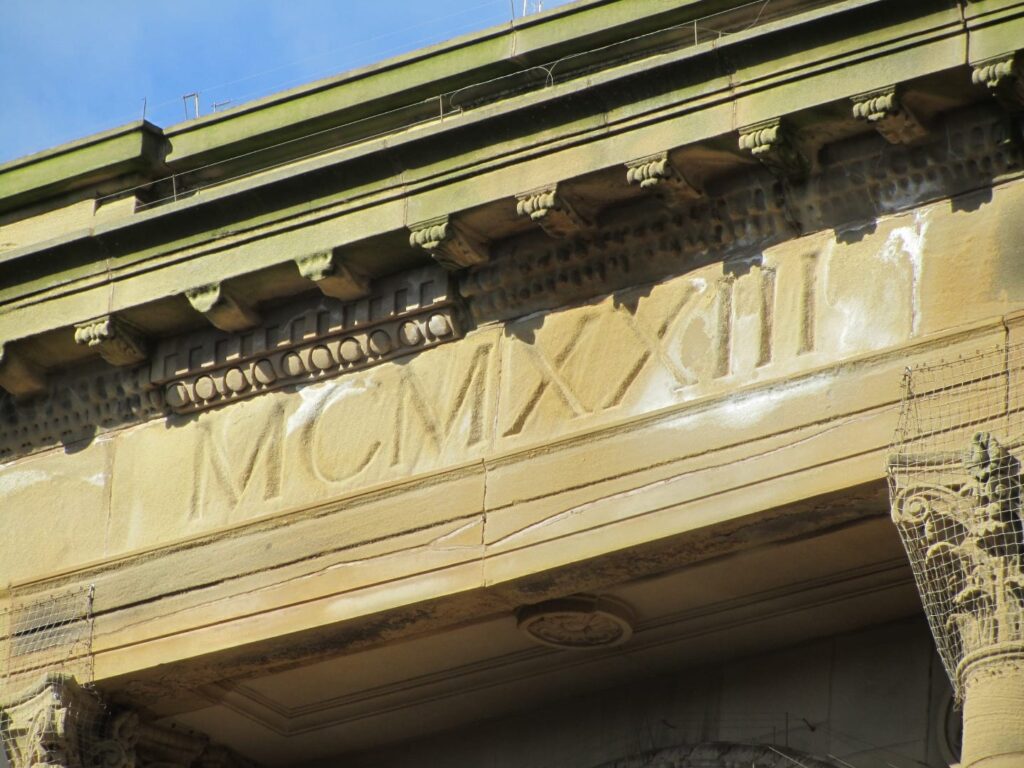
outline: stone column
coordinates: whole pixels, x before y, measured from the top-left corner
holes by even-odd
[[[903,461],[902,472],[894,471],[892,514],[908,553],[936,643],[964,709],[962,768],[1021,768],[1024,764],[1024,527],[1020,462],[989,433],[976,433],[959,457],[894,457],[893,462]],[[916,476],[905,468],[914,461],[931,469]]]
[[[972,657],[966,658],[962,667],[960,686],[963,692],[964,733],[961,764],[966,768],[1021,768],[1024,764],[1024,646],[1007,646],[998,648],[986,649]]]

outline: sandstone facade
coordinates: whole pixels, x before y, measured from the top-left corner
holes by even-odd
[[[1023,4],[1010,0],[742,3],[584,0],[554,11],[167,129],[136,123],[0,166],[0,651],[0,729],[10,765],[521,766],[949,766],[960,759],[959,691],[966,713],[964,766],[1012,766],[1024,759],[1020,653],[989,654],[951,682],[937,657],[891,509],[885,474],[907,366],[1012,347],[1024,334]]]

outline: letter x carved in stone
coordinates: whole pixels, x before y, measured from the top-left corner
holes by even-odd
[[[544,395],[550,392],[560,401],[570,418],[576,418],[619,405],[653,359],[674,382],[677,389],[693,385],[697,381],[668,351],[667,346],[676,329],[691,313],[687,311],[701,294],[701,290],[691,283],[654,323],[644,321],[637,310],[620,303],[613,309],[606,307],[588,312],[579,317],[561,345],[553,352],[545,351],[542,344],[526,343],[517,346],[516,350],[529,364],[539,379],[515,413],[510,424],[502,433],[506,437],[521,433],[529,418],[538,408]],[[610,322],[628,327],[634,337],[633,354],[628,359],[609,360],[601,356],[583,354],[582,345],[590,333],[604,337],[604,325]],[[573,380],[583,383],[574,387]]]
[[[700,293],[696,287],[690,284],[674,304],[671,311],[663,315],[653,332],[638,320],[636,314],[630,311],[623,304],[616,307],[617,313],[625,319],[627,325],[636,336],[645,351],[640,361],[631,372],[625,387],[620,387],[621,393],[613,400],[609,401],[605,407],[611,407],[619,403],[630,385],[639,375],[650,359],[657,359],[663,368],[675,379],[678,389],[698,383],[693,377],[672,359],[666,350],[666,338],[684,315],[684,310]]]
[[[585,315],[577,321],[576,327],[560,350],[549,358],[534,344],[523,345],[526,356],[540,376],[540,380],[531,392],[526,402],[503,435],[510,436],[520,433],[529,417],[536,409],[545,393],[551,388],[575,418],[590,412],[578,398],[562,374],[568,359],[583,339],[583,328],[590,323],[592,315]]]

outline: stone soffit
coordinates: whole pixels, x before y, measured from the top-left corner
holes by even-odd
[[[213,683],[200,689],[212,706],[225,706],[281,736],[296,736],[328,728],[352,725],[398,709],[410,709],[520,681],[527,677],[546,677],[577,666],[584,675],[586,668],[602,663],[590,653],[568,657],[535,647],[422,675],[398,683],[379,685],[345,695],[299,703],[276,698],[282,689],[303,690],[287,671],[277,675],[271,684],[263,680]],[[786,612],[801,611],[863,610],[863,606],[850,608],[869,594],[886,606],[884,614],[895,617],[915,610],[905,562],[894,559],[712,605],[658,617],[640,625],[629,649],[631,655],[655,655],[673,647],[691,647],[701,635],[719,635],[727,625],[729,634],[740,636]],[[457,647],[482,640],[463,637],[456,629],[450,640]],[[323,667],[324,679],[336,679],[345,672]],[[500,618],[500,627],[484,631],[508,631],[508,617]],[[828,546],[827,536],[815,540],[815,546]],[[501,647],[493,638],[486,639],[489,647]]]
[[[251,746],[257,744],[271,763],[301,754],[308,760],[340,742],[353,752],[416,735],[425,712],[430,710],[431,730],[451,727],[552,696],[591,690],[622,673],[633,675],[640,668],[650,675],[682,664],[711,665],[737,654],[764,649],[766,634],[779,646],[810,640],[858,623],[897,620],[916,613],[915,596],[897,543],[884,518],[876,517],[808,539],[713,560],[655,578],[619,585],[611,590],[641,611],[633,640],[623,648],[597,652],[567,653],[536,646],[517,631],[510,615],[490,616],[451,630],[370,649],[310,666],[237,680],[226,679],[200,688],[203,701],[192,712],[169,715],[162,723],[178,722],[194,727],[203,722],[234,721]],[[720,586],[713,597],[684,587],[695,580],[712,579]],[[783,574],[770,566],[780,554],[802,565]],[[821,555],[826,551],[834,553],[835,561]],[[496,705],[494,691],[504,692]]]

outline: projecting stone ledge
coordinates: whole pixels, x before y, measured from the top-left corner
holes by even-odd
[[[46,384],[45,374],[37,365],[3,343],[0,343],[0,387],[8,392],[17,399],[27,399],[45,392]]]
[[[1004,108],[1012,112],[1018,112],[1024,109],[1024,66],[1021,53],[1017,52],[981,61],[973,65],[972,80],[976,85],[985,85]]]
[[[147,358],[147,344],[142,334],[134,327],[113,315],[107,315],[82,323],[76,324],[74,333],[75,343],[97,349],[104,360],[115,366],[125,366],[138,364]]]
[[[740,129],[739,148],[748,152],[780,180],[797,181],[804,179],[810,170],[810,164],[797,143],[788,125],[780,117],[754,124]]]
[[[450,216],[446,215],[410,226],[410,245],[427,251],[440,264],[447,269],[455,270],[482,264],[489,260],[489,250],[485,239],[456,222]]]
[[[340,261],[333,251],[328,250],[297,257],[295,261],[301,276],[314,282],[324,295],[344,301],[356,300],[369,294],[370,288],[368,279]]]
[[[626,163],[627,175],[627,182],[655,195],[663,204],[671,208],[684,207],[700,198],[702,194],[669,159],[668,152],[663,152],[637,159]]]
[[[194,309],[204,315],[215,328],[230,332],[245,330],[256,326],[261,320],[258,313],[231,293],[220,282],[190,289],[185,292],[186,297]]]
[[[580,204],[569,199],[559,188],[558,184],[548,186],[517,195],[517,214],[528,217],[542,228],[547,235],[558,239],[568,237],[579,233],[593,226],[594,217],[588,213],[584,213]]]
[[[891,144],[912,144],[927,137],[927,132],[913,112],[904,104],[898,87],[894,85],[886,88],[862,94],[852,98],[854,117],[865,121],[871,125]]]

